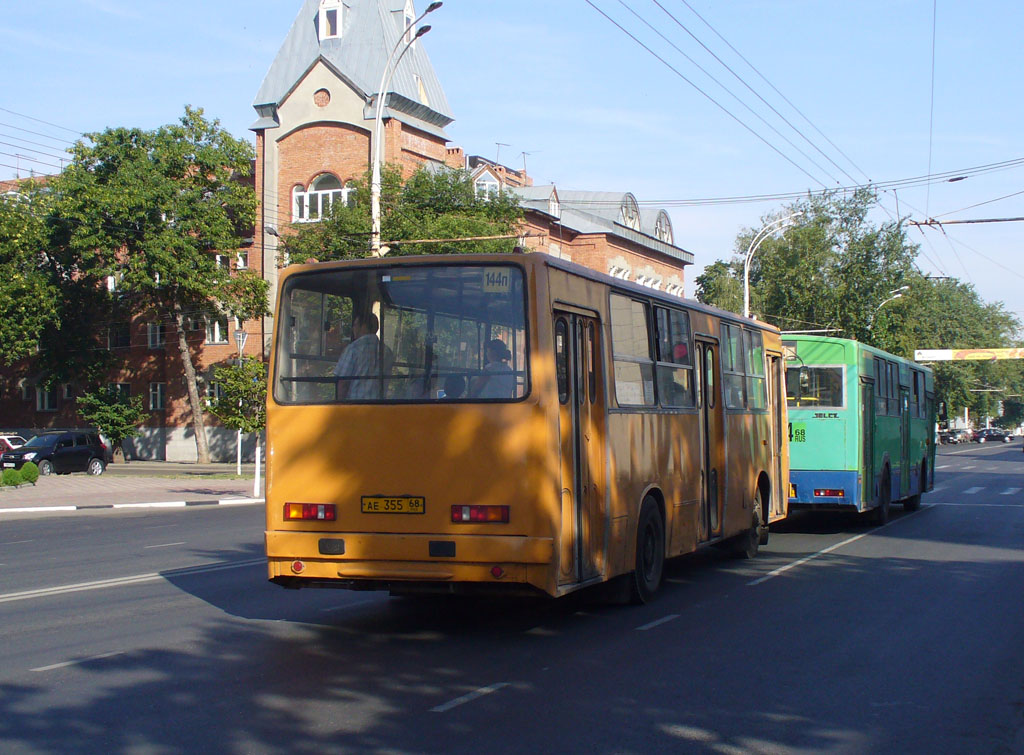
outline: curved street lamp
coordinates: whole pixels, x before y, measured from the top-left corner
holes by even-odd
[[[401,60],[417,39],[427,33],[432,28],[428,25],[417,29],[412,37],[408,38],[408,30],[401,35],[392,50],[385,65],[377,95],[375,121],[373,135],[373,149],[371,191],[371,257],[382,257],[380,241],[381,222],[380,207],[381,188],[380,169],[384,93]],[[443,2],[432,2],[421,15],[410,24],[409,28],[413,27],[427,15],[442,6]]]
[[[909,285],[905,285],[889,292],[890,294],[889,298],[882,301],[874,311],[869,319],[868,326],[868,331],[872,328],[875,317],[880,309],[888,303],[903,297],[903,292],[909,289]]]
[[[749,267],[754,254],[761,243],[776,232],[784,229],[792,225],[789,221],[804,214],[801,210],[792,214],[768,223],[755,235],[750,244],[744,260],[744,291],[743,314],[745,318],[750,317],[749,306]]]

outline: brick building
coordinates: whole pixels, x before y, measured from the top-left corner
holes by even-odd
[[[412,38],[417,13],[412,0],[305,0],[254,99],[256,156],[254,178],[259,205],[251,246],[223,256],[223,264],[254,269],[270,282],[272,300],[276,293],[280,238],[297,225],[317,221],[334,201],[348,201],[348,188],[370,165],[378,92],[389,56]],[[552,186],[535,186],[527,174],[451,146],[444,130],[454,119],[422,41],[415,40],[401,56],[383,96],[382,162],[401,166],[406,176],[427,165],[467,169],[480,192],[511,191],[518,195],[525,215],[522,246],[532,251],[542,251],[618,277],[681,295],[692,254],[675,245],[671,223],[665,210],[642,210],[632,193],[566,191]],[[139,436],[126,444],[134,457],[188,461],[196,459],[195,440],[189,426],[183,366],[175,348],[165,348],[176,336],[169,325],[134,316],[110,327],[106,346],[123,356],[122,365],[110,379],[132,394],[145,396],[152,414]],[[36,386],[38,377],[27,363],[0,377],[0,429],[26,431],[77,426],[74,385],[48,392]],[[263,356],[269,353],[272,319],[239,323],[213,313],[194,320],[187,335],[196,366],[208,393],[217,391],[211,379],[214,367],[236,356],[236,334],[245,334],[244,354]],[[212,459],[233,460],[236,435],[208,417],[208,436]],[[256,439],[246,438],[242,455],[251,459]]]

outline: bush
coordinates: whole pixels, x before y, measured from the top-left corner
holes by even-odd
[[[0,480],[4,486],[15,486],[21,484],[24,479],[20,470],[10,469],[4,469],[2,476],[2,480]]]
[[[20,471],[23,479],[26,482],[35,484],[39,477],[39,471],[37,465],[33,462],[26,462],[22,467]]]

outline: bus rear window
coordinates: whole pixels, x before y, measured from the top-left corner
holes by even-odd
[[[805,408],[818,407],[840,408],[844,407],[843,374],[843,367],[802,366],[804,367],[789,367],[786,371],[786,381],[787,403],[788,407],[801,407]]]
[[[490,401],[513,400],[524,397],[529,389],[523,274],[518,267],[508,266],[440,266],[351,269],[303,274],[289,278],[282,291],[277,331],[274,397],[280,403],[320,403]]]

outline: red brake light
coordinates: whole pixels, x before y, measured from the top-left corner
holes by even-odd
[[[842,489],[815,489],[813,494],[817,497],[845,497],[845,491]]]
[[[509,509],[507,505],[496,506],[474,505],[454,505],[451,509],[451,519],[453,523],[509,523]]]
[[[336,521],[336,504],[291,503],[286,503],[284,509],[284,520],[305,520]]]

